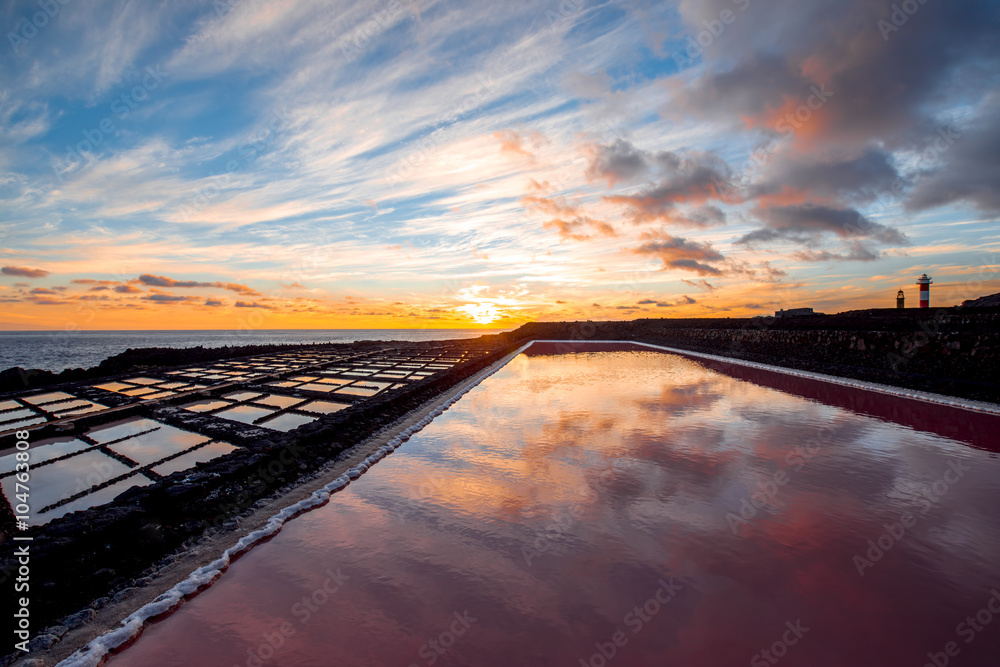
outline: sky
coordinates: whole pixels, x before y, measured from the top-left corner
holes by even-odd
[[[1000,291],[1000,3],[980,0],[681,0],[677,2],[566,0],[469,1],[35,0],[0,3],[0,328],[8,330],[138,329],[511,327],[532,320],[755,316],[801,306],[824,312],[895,306],[897,289],[916,307],[918,276],[932,276],[931,305],[950,305]]]

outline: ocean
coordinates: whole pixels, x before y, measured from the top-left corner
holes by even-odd
[[[256,330],[252,331],[218,330],[84,331],[65,332],[55,331],[0,331],[0,370],[17,366],[58,372],[68,368],[87,368],[98,365],[102,360],[131,348],[167,347],[172,348],[237,346],[241,345],[274,344],[346,343],[364,340],[387,340],[422,341],[472,338],[511,329],[331,329],[327,330]]]

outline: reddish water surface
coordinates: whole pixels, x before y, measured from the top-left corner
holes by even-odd
[[[521,355],[323,506],[292,521],[277,536],[234,563],[215,585],[147,629],[136,643],[109,661],[115,667],[163,665],[274,666],[384,665],[661,665],[672,666],[759,665],[848,666],[997,665],[1000,630],[1000,464],[995,449],[1000,419],[947,408],[933,408],[939,428],[922,431],[924,403],[887,401],[897,421],[879,415],[879,399],[838,388],[825,402],[812,387],[782,386],[746,371],[724,374],[681,356],[643,351]]]

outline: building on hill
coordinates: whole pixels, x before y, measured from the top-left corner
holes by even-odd
[[[812,308],[797,308],[788,310],[782,309],[775,312],[775,318],[785,318],[805,316],[815,315],[816,314]]]

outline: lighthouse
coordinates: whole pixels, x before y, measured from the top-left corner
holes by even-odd
[[[932,279],[928,277],[925,272],[917,281],[917,285],[919,285],[919,308],[929,308],[929,287],[932,283]]]
[[[905,309],[905,295],[902,289],[900,289],[897,294],[896,299],[896,305],[897,309]]]

